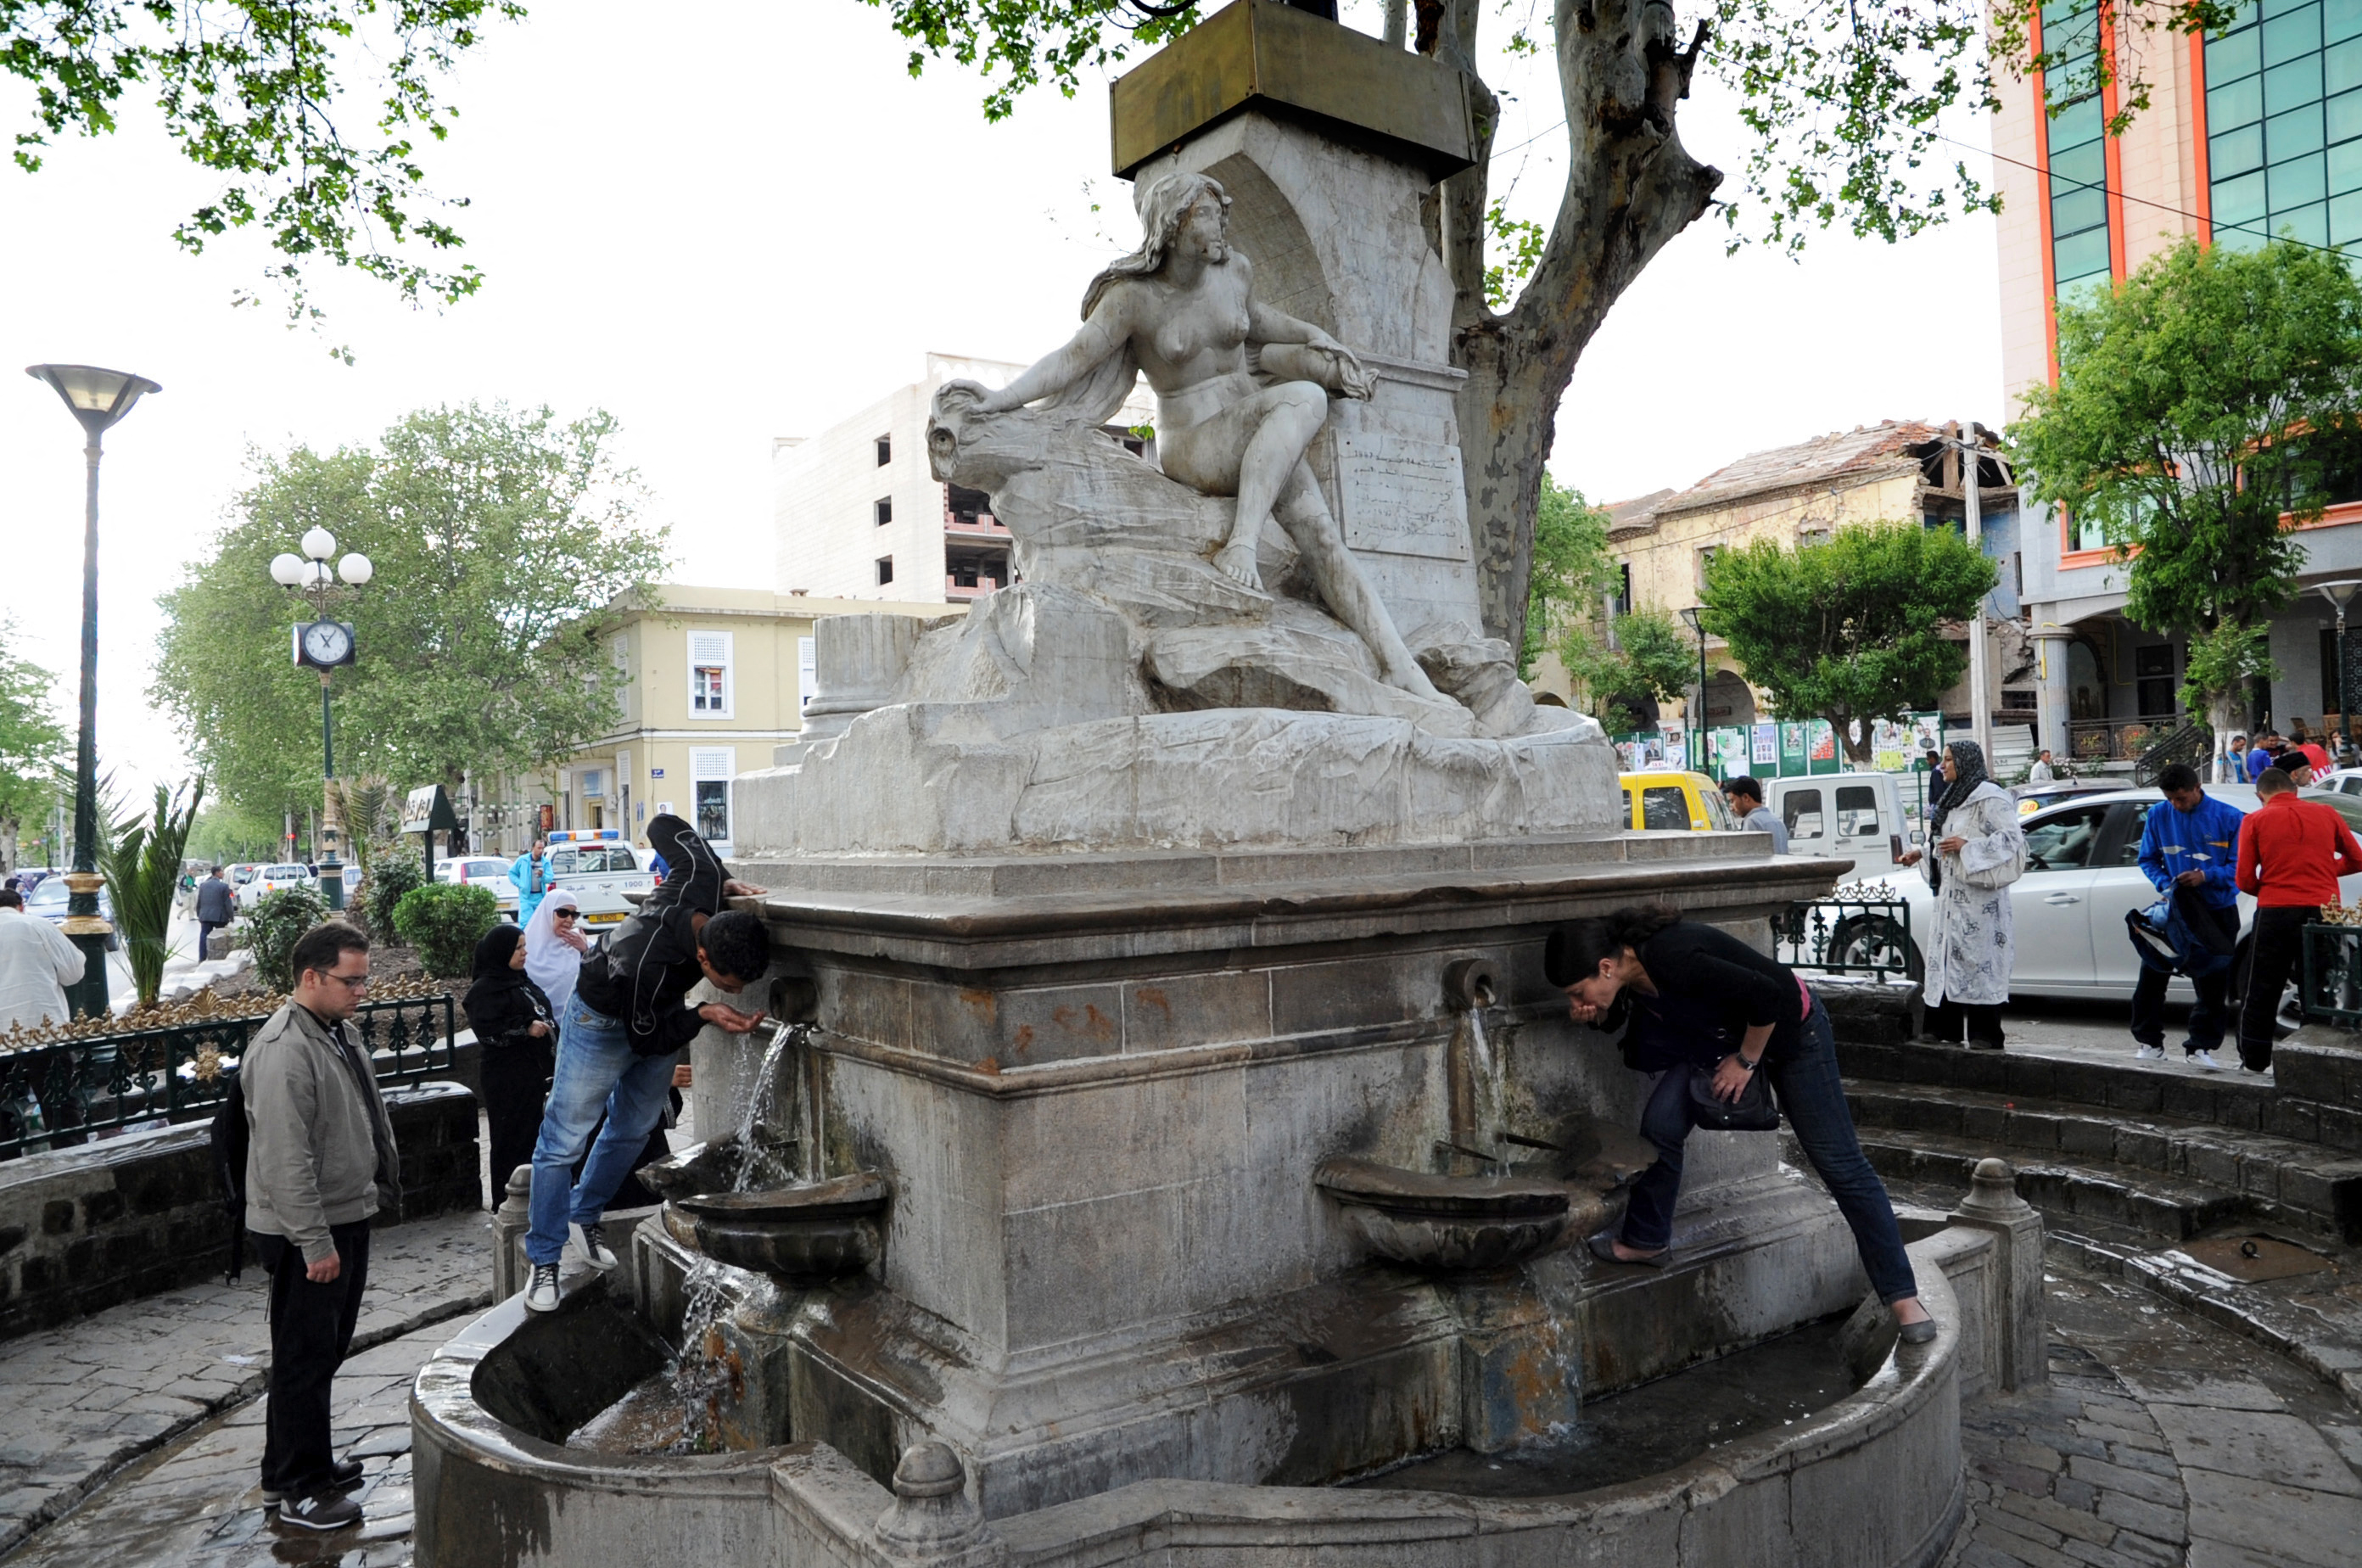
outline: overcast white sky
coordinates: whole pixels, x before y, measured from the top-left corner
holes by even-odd
[[[148,375],[165,387],[108,437],[102,532],[101,756],[133,778],[182,773],[182,743],[146,701],[158,595],[206,547],[254,448],[363,443],[412,407],[471,399],[613,410],[660,516],[673,525],[680,581],[770,581],[769,437],[815,431],[919,374],[926,349],[1028,360],[1071,331],[1082,284],[1110,252],[1134,242],[1128,187],[1108,178],[1106,91],[1031,97],[1010,122],[983,123],[977,78],[944,64],[914,82],[881,15],[853,0],[720,0],[659,12],[617,0],[546,1],[524,25],[498,28],[445,92],[464,112],[454,139],[428,154],[437,189],[473,201],[456,219],[489,281],[476,298],[442,313],[404,311],[373,285],[321,277],[328,336],[286,330],[275,302],[234,311],[230,295],[259,279],[264,253],[242,237],[193,261],[170,243],[171,226],[213,187],[137,114],[115,138],[61,146],[36,177],[0,166],[0,580],[25,650],[71,677],[78,626],[82,480],[79,431],[48,389],[7,369],[40,361],[87,361]],[[1821,237],[1798,263],[1758,251],[1726,259],[1717,221],[1682,236],[1623,298],[1583,359],[1560,416],[1553,472],[1598,500],[1689,483],[1740,453],[1888,417],[1998,417],[2001,397],[1992,225],[1974,220],[1895,248]],[[1506,62],[1487,78],[1512,94],[1500,143],[1543,132],[1562,113],[1548,78]],[[1681,122],[1693,151],[1734,171],[1744,152],[1732,116],[1703,79]],[[1527,152],[1515,207],[1547,223],[1562,167],[1554,136]],[[0,88],[0,129],[22,125],[26,94]],[[1346,17],[1375,31],[1375,0],[1347,0]],[[1112,204],[1103,240],[1087,206],[1093,193]],[[350,368],[327,356],[330,341],[354,348]]]

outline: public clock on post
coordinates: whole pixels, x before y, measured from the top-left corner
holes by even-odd
[[[354,634],[351,624],[329,621],[322,621],[294,626],[294,657],[297,665],[326,670],[352,663],[354,658]]]

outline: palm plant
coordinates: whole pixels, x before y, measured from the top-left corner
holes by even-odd
[[[158,1000],[164,966],[171,953],[169,934],[186,846],[205,789],[202,778],[176,791],[157,785],[151,819],[129,812],[116,819],[99,837],[95,856],[112,900],[115,923],[121,937],[140,1007],[152,1006]]]

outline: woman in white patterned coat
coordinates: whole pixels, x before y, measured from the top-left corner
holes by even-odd
[[[1973,742],[1958,741],[1947,745],[1941,766],[1946,787],[1932,799],[1926,824],[1927,848],[1906,852],[1904,865],[1925,864],[1935,898],[1931,931],[1924,947],[1927,1033],[1945,1043],[1959,1043],[1964,1032],[1970,1049],[2003,1050],[2001,1007],[2007,1001],[2014,953],[2010,888],[1977,888],[1965,874],[2024,864],[2025,842],[2014,800],[1987,776],[1981,749]]]

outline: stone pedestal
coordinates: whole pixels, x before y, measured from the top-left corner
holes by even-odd
[[[1448,1056],[1462,1011],[1446,974],[1474,959],[1500,978],[1486,1028],[1508,1066],[1510,1131],[1564,1144],[1594,1120],[1634,1125],[1641,1086],[1604,1034],[1571,1024],[1540,958],[1551,923],[1659,895],[1761,940],[1767,913],[1827,888],[1827,863],[1762,856],[1741,835],[1638,834],[1422,850],[743,862],[787,966],[810,973],[821,1000],[802,1093],[817,1088],[830,1170],[878,1170],[896,1191],[884,1257],[870,1278],[802,1297],[787,1331],[792,1439],[825,1441],[880,1477],[909,1443],[935,1438],[958,1451],[988,1517],[1042,1507],[1149,1477],[1316,1485],[1457,1441],[1495,1448],[1564,1421],[1582,1395],[1629,1384],[1850,1304],[1861,1288],[1851,1246],[1827,1199],[1777,1177],[1775,1139],[1701,1133],[1692,1143],[1675,1270],[1605,1269],[1570,1235],[1530,1264],[1490,1277],[1442,1278],[1371,1264],[1313,1171],[1333,1154],[1431,1171],[1451,1125]],[[1573,1152],[1537,1155],[1520,1175],[1563,1175]]]

